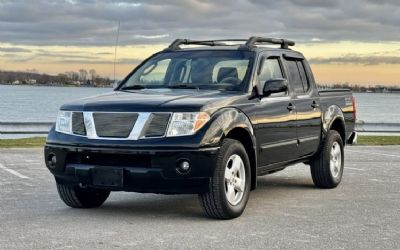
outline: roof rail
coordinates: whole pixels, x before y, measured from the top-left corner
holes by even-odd
[[[250,48],[252,48],[254,47],[256,43],[263,43],[276,44],[280,44],[282,49],[289,49],[289,46],[294,46],[295,44],[295,42],[291,40],[283,39],[271,38],[257,37],[253,36],[248,39],[245,45],[246,46]]]
[[[253,36],[248,39],[233,39],[211,40],[199,40],[181,39],[177,39],[169,45],[169,47],[165,50],[181,50],[180,45],[194,45],[217,46],[230,46],[225,42],[245,42],[245,44],[241,44],[239,48],[246,49],[253,49],[256,44],[261,44],[265,43],[274,44],[280,44],[282,49],[289,49],[289,46],[294,46],[296,42],[289,40],[283,39],[269,38],[257,37]]]
[[[226,46],[227,44],[221,42],[224,41],[232,41],[230,40],[207,40],[203,41],[186,39],[176,39],[175,41],[171,43],[167,49],[172,50],[178,50],[180,49],[180,45],[197,45],[216,46]]]

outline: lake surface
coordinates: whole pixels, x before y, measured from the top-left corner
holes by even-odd
[[[51,122],[55,121],[58,110],[61,105],[75,99],[96,95],[112,91],[111,88],[58,87],[17,86],[0,85],[0,122]],[[400,123],[400,94],[380,93],[355,93],[357,108],[357,115],[358,119],[368,122]]]

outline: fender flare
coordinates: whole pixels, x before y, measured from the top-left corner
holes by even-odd
[[[224,108],[213,114],[211,121],[203,137],[202,144],[205,145],[216,145],[220,146],[224,138],[226,138],[229,134],[229,133],[235,129],[241,129],[247,132],[251,140],[252,149],[248,143],[244,145],[248,152],[250,160],[251,166],[251,190],[256,189],[257,185],[257,156],[258,158],[256,138],[254,130],[249,118],[241,111],[239,109],[231,108]]]
[[[254,147],[256,147],[256,139],[254,130],[249,118],[241,111],[235,108],[224,108],[219,110],[213,114],[204,134],[204,135],[200,144],[203,146],[214,145],[219,145],[222,141],[229,133],[231,131],[236,128],[240,128],[245,129],[250,136]]]
[[[336,105],[330,105],[323,114],[322,117],[322,130],[324,139],[331,128],[333,123],[338,119],[339,119],[344,129],[345,127],[345,119],[342,110]]]

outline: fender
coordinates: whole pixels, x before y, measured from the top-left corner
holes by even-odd
[[[336,105],[330,105],[323,114],[322,117],[322,136],[325,138],[328,132],[331,128],[333,123],[338,119],[340,120],[344,128],[345,124],[345,121],[343,113],[341,109]]]
[[[239,128],[245,130],[249,136],[251,140],[252,148],[252,152],[248,151],[251,165],[251,190],[256,189],[257,185],[257,145],[253,127],[248,117],[241,111],[237,109],[233,108],[224,108],[214,113],[214,114],[204,135],[201,144],[204,145],[216,145],[220,146],[224,138],[228,136],[229,133],[235,129]],[[246,150],[251,150],[249,143]],[[248,139],[245,141],[249,142]],[[244,134],[240,134],[241,136]]]
[[[242,128],[246,130],[250,136],[254,147],[256,147],[256,140],[253,127],[248,117],[241,111],[235,108],[224,108],[219,110],[213,114],[202,140],[200,144],[202,146],[211,146],[220,145],[222,141],[228,134],[232,130],[236,128]]]

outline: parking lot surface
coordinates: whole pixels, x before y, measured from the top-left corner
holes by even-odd
[[[237,219],[226,221],[213,220],[205,217],[195,195],[165,195],[126,193],[119,192],[113,193],[102,207],[94,209],[72,209],[64,205],[58,197],[53,177],[47,170],[43,162],[42,149],[0,149],[0,249],[400,249],[400,146],[370,147],[353,146],[346,148],[345,170],[342,182],[338,188],[331,190],[318,189],[313,186],[308,165],[299,164],[288,168],[281,172],[269,176],[259,177],[257,189],[251,193],[249,202],[243,215]]]

